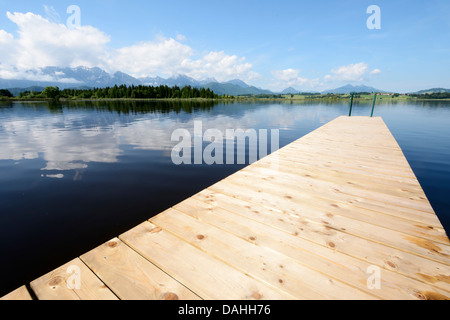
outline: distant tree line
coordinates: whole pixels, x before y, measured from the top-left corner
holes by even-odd
[[[240,95],[240,97],[247,98],[267,99],[282,99],[283,97],[283,95],[279,94],[261,94],[253,95],[255,94],[251,94],[247,95]]]
[[[316,92],[318,93],[316,93],[302,92],[300,93],[298,93],[298,95],[303,96],[321,96],[321,93]]]
[[[8,90],[4,89],[0,89],[0,97],[12,98],[13,97],[12,93]]]
[[[421,99],[450,99],[450,92],[435,92],[435,93],[417,94],[410,94],[410,96],[415,97]]]
[[[138,85],[140,86],[117,85],[113,87],[86,89],[67,89],[61,90],[57,87],[46,87],[42,93],[30,92],[23,92],[18,96],[21,98],[45,98],[57,100],[61,98],[64,99],[191,99],[195,98],[212,99],[217,99],[221,97],[209,89],[192,87],[188,86],[181,88],[177,86],[172,87],[164,86],[156,86],[158,87]]]

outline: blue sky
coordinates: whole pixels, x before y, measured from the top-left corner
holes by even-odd
[[[292,86],[299,90],[323,90],[347,84],[364,84],[385,90],[407,92],[434,87],[450,87],[450,0],[414,1],[409,0],[279,1],[228,0],[224,1],[103,1],[97,0],[47,1],[43,2],[34,0],[8,1],[0,0],[0,77],[8,77],[27,69],[47,65],[74,66],[81,63],[91,66],[98,66],[110,71],[121,71],[137,76],[171,76],[182,73],[197,78],[215,78],[222,81],[238,78],[256,86],[277,90]],[[76,31],[62,28],[70,14],[65,13],[69,5],[76,5],[80,8],[81,28]],[[366,12],[369,5],[377,5],[381,11],[381,30],[369,30],[366,23],[371,15]],[[69,39],[56,43],[50,38]],[[21,15],[30,12],[34,15]]]

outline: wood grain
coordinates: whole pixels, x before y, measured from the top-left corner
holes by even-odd
[[[8,301],[12,300],[24,301],[33,300],[26,286],[23,286],[6,295],[0,298],[0,300]]]
[[[399,145],[381,118],[355,117],[339,117],[313,132],[215,184],[119,236],[31,283],[32,288],[38,299],[112,299],[253,300],[324,299],[367,300],[446,299],[450,299],[450,241]],[[79,290],[68,289],[68,268],[77,265],[82,272],[82,284]],[[24,286],[4,298],[28,298]],[[378,270],[379,288],[372,288],[370,270]]]
[[[192,292],[130,248],[117,238],[116,238],[81,256],[81,258],[95,273],[120,299],[127,300],[198,300],[200,298]]]

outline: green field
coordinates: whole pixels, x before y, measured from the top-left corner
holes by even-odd
[[[245,95],[237,96],[225,95],[221,96],[208,89],[199,89],[188,86],[183,88],[174,87],[170,88],[166,86],[154,87],[140,86],[136,87],[118,86],[111,88],[80,90],[70,89],[60,90],[56,87],[46,87],[43,92],[23,92],[18,96],[14,97],[8,90],[0,90],[0,101],[20,101],[27,100],[31,101],[54,100],[66,101],[107,100],[229,100],[246,101],[244,100],[261,101],[309,102],[332,102],[349,101],[351,98],[351,94],[330,94],[310,93],[288,94],[273,94]],[[394,102],[424,100],[450,100],[450,93],[414,94],[396,94],[378,93],[377,98],[377,102]],[[355,93],[353,96],[354,101],[372,102],[374,98],[374,93]]]
[[[309,100],[307,101],[314,100],[347,100],[351,99],[351,94],[330,94],[328,95],[283,95],[282,98],[288,100]],[[416,100],[417,98],[406,95],[397,95],[399,94],[391,95],[382,95],[378,94],[377,101],[399,101]],[[364,100],[373,101],[375,95],[371,94],[354,94],[354,100]]]

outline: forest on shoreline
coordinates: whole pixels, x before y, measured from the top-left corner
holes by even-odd
[[[21,92],[18,96],[14,97],[9,90],[0,90],[0,96],[5,99],[20,100],[40,100],[44,99],[59,100],[89,100],[112,99],[199,99],[219,99],[224,97],[216,94],[210,89],[192,87],[188,86],[181,88],[177,86],[172,87],[164,86],[137,86],[117,85],[113,87],[98,88],[80,89],[65,89],[61,90],[57,87],[47,87],[42,91],[27,91]]]
[[[349,94],[342,94],[330,93],[326,94],[314,93],[282,94],[268,94],[235,96],[229,95],[219,95],[210,89],[200,88],[188,86],[181,88],[177,86],[172,87],[164,86],[137,86],[117,85],[113,87],[78,89],[65,89],[61,90],[57,87],[47,87],[42,91],[24,91],[15,96],[8,89],[0,89],[0,100],[5,101],[21,101],[25,100],[36,101],[50,100],[57,101],[102,100],[220,100],[269,100],[316,101],[320,100],[327,101],[333,101],[351,98]],[[411,94],[378,94],[378,99],[383,100],[399,101],[410,100],[450,100],[450,93],[444,92],[439,93]],[[353,94],[356,100],[362,100],[373,99],[373,93],[363,92]]]

